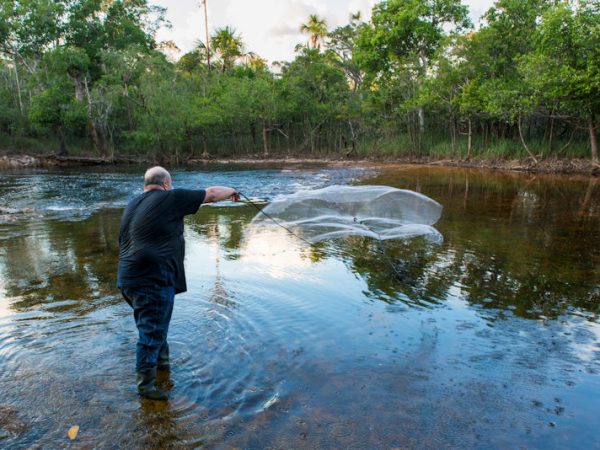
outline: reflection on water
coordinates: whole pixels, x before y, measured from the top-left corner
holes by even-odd
[[[442,220],[436,225],[447,241],[440,251],[426,254],[432,259],[420,273],[426,275],[428,285],[438,284],[446,286],[446,290],[453,284],[459,284],[465,299],[472,303],[494,308],[508,308],[516,314],[527,317],[552,316],[577,308],[596,314],[600,303],[600,245],[600,188],[595,179],[567,182],[561,179],[481,174],[466,171],[450,171],[432,176],[426,171],[404,175],[398,172],[378,177],[375,181],[380,183],[395,182],[416,190],[423,190],[444,204],[445,210]],[[394,244],[400,247],[399,260],[411,261],[410,248],[407,255],[406,245]]]
[[[138,399],[134,387],[135,325],[115,286],[118,226],[123,204],[139,187],[132,173],[9,174],[0,188],[0,316],[0,447],[63,447],[69,445],[68,428],[80,425],[77,446],[130,448],[263,447],[307,448],[574,447],[593,447],[598,424],[600,328],[596,322],[600,297],[600,185],[593,179],[574,180],[481,173],[470,171],[396,168],[360,181],[420,191],[444,205],[443,217],[435,226],[445,237],[441,246],[422,240],[377,242],[360,236],[308,246],[281,229],[258,229],[249,225],[256,211],[249,205],[203,207],[186,225],[188,292],[177,297],[170,335],[174,371],[162,382],[172,393],[168,403]],[[255,198],[271,198],[300,188],[352,182],[361,172],[344,169],[277,170],[273,169],[175,173],[180,185],[209,179],[209,184],[234,184]],[[30,193],[22,179],[35,181]],[[82,203],[76,215],[70,208]]]

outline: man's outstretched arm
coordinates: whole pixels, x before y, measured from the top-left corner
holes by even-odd
[[[233,201],[239,201],[239,195],[237,191],[233,188],[220,186],[213,186],[205,188],[205,197],[203,203],[212,203],[221,201],[229,199]]]

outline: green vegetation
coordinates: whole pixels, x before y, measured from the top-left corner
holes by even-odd
[[[106,157],[143,156],[180,162],[199,157],[278,156],[400,156],[446,158],[498,158],[585,157],[599,165],[596,132],[600,101],[600,5],[594,0],[500,0],[484,15],[482,26],[475,31],[460,0],[386,0],[374,6],[370,22],[352,14],[348,24],[328,31],[326,21],[313,14],[298,29],[307,35],[307,43],[297,45],[294,61],[273,63],[273,71],[265,60],[246,49],[241,35],[231,26],[215,30],[209,40],[173,63],[160,51],[173,43],[157,43],[152,36],[163,23],[164,9],[148,5],[147,0],[0,0],[0,146],[7,149],[35,151],[42,148],[64,154],[76,152]],[[52,143],[53,148],[39,145],[40,141]]]

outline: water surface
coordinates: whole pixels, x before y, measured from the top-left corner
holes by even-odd
[[[445,239],[440,246],[421,239],[380,243],[361,236],[329,241],[310,247],[281,229],[256,229],[249,225],[257,210],[249,205],[208,206],[186,221],[188,292],[177,297],[170,334],[173,363],[171,377],[160,381],[172,391],[168,403],[138,399],[134,384],[136,330],[130,312],[116,288],[117,236],[122,207],[139,191],[142,168],[115,171],[5,172],[0,180],[0,447],[62,448],[71,444],[78,448],[370,448],[511,447],[596,448],[600,394],[600,329],[597,318],[600,295],[600,184],[594,180],[510,175],[453,169],[244,168],[174,171],[175,186],[233,185],[257,201],[332,184],[383,184],[424,193],[445,206],[437,228]],[[75,424],[81,427],[75,441],[70,442],[66,432]]]

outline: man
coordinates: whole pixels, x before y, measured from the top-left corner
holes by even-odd
[[[167,336],[175,295],[186,291],[186,282],[183,263],[185,248],[183,233],[183,220],[185,215],[195,214],[202,203],[216,202],[228,199],[239,201],[239,195],[234,188],[216,186],[198,190],[173,189],[169,171],[157,166],[147,170],[144,177],[144,192],[130,201],[123,214],[120,227],[119,244],[118,285],[125,299],[132,308],[139,334],[136,353],[137,386],[139,394],[144,397],[157,400],[167,400],[167,394],[156,387],[156,370],[169,370],[169,351]]]

